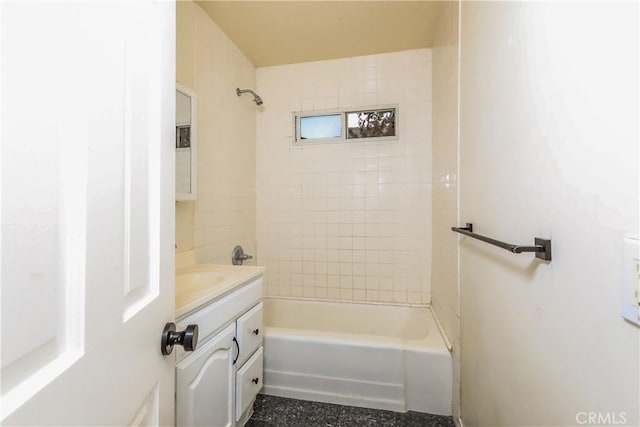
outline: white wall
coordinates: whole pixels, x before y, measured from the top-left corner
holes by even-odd
[[[536,236],[553,239],[553,262],[546,264],[528,254],[516,255],[468,238],[461,238],[461,272],[462,414],[465,426],[577,426],[576,413],[590,411],[616,415],[619,423],[623,411],[628,425],[639,426],[639,329],[620,318],[623,236],[638,235],[638,72],[638,3],[463,2],[461,23],[460,222],[473,222],[477,232],[516,243],[531,244]]]
[[[257,69],[258,92],[265,101],[264,110],[257,115],[257,194],[259,263],[266,266],[266,295],[325,299],[407,303],[430,303],[431,231],[431,50],[422,49],[394,53],[262,68]],[[292,146],[292,112],[366,106],[399,103],[399,140],[391,142],[369,142]]]
[[[242,244],[246,253],[255,254],[256,247],[255,228],[256,219],[255,198],[255,125],[256,105],[247,97],[238,98],[235,92],[236,87],[255,88],[255,67],[196,3],[177,2],[177,81],[194,89],[197,95],[198,122],[198,158],[197,165],[198,193],[196,202],[176,203],[176,241],[179,251],[195,249],[197,262],[231,263],[231,251],[236,244]]]
[[[459,1],[443,2],[440,8],[434,33],[433,62],[433,109],[432,113],[433,129],[433,156],[432,183],[433,215],[432,219],[433,229],[432,252],[433,262],[431,283],[432,289],[432,305],[446,332],[453,346],[454,368],[454,416],[459,416],[460,347],[459,338],[458,249],[457,236],[449,229],[458,222],[458,78],[458,46],[458,23]]]

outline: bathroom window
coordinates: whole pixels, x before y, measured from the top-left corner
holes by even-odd
[[[341,114],[331,114],[327,115],[299,116],[299,140],[329,140],[343,137],[343,122]]]
[[[294,126],[295,144],[301,144],[320,142],[354,142],[368,140],[392,140],[397,139],[397,106],[383,107],[339,110],[319,113],[310,113],[302,112],[294,113]]]
[[[347,139],[395,137],[396,133],[395,119],[396,111],[395,107],[388,109],[384,109],[346,112],[347,124],[347,130],[346,135]]]

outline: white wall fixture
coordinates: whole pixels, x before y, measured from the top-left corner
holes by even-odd
[[[622,316],[629,321],[640,326],[640,240],[627,237],[624,241],[624,259],[623,266],[624,270],[623,277],[622,302]]]
[[[176,201],[196,200],[196,183],[197,174],[196,170],[197,158],[197,146],[196,142],[197,138],[197,123],[196,96],[195,92],[180,84],[176,84],[176,118],[175,122],[176,132],[176,163],[175,167],[176,191]]]

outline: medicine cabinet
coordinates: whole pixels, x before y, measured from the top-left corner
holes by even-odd
[[[176,118],[175,122],[176,130],[175,149],[176,147],[175,166],[175,177],[176,201],[196,200],[196,137],[197,133],[196,122],[196,95],[193,91],[179,84],[176,84]]]

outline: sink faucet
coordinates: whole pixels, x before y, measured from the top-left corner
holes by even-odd
[[[242,247],[238,245],[233,249],[232,256],[232,261],[233,265],[242,265],[244,261],[248,260],[253,258],[253,256],[245,254]]]

